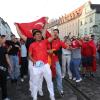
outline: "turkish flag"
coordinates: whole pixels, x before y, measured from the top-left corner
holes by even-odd
[[[51,35],[47,30],[45,36],[48,40],[49,37],[51,37]]]
[[[43,17],[35,21],[27,23],[14,23],[17,24],[22,34],[23,34],[27,37],[29,38],[33,37],[32,34],[32,29],[35,29],[42,30],[46,22],[46,17]]]

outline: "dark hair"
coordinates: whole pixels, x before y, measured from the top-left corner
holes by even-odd
[[[94,36],[96,35],[91,35],[92,38],[96,37]]]
[[[5,35],[1,35],[1,38],[5,38],[6,36]]]
[[[42,35],[42,32],[41,31],[37,29],[33,29],[32,32],[34,37],[36,33],[41,33]]]
[[[55,29],[52,31],[57,31],[59,35],[59,29]]]
[[[13,34],[9,37],[12,37],[16,35]]]

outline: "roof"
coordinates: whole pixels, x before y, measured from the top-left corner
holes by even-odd
[[[60,23],[61,24],[67,21],[73,20],[74,19],[78,17],[82,14],[83,6],[80,7],[68,14],[65,14],[65,16],[59,17]]]

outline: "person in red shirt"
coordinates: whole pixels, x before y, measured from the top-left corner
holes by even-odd
[[[15,24],[18,35],[19,33],[20,38],[22,38],[25,42],[25,43],[27,50],[28,50],[31,43],[35,42],[35,40],[33,36],[32,35],[32,29],[37,29],[43,32],[41,33],[45,35],[46,27],[46,26],[48,19],[47,17],[42,17],[42,18],[36,21],[35,20],[35,24],[34,22],[30,23]],[[31,75],[32,73],[32,65],[33,65],[32,61],[28,59],[28,67],[29,77],[30,75],[29,83],[30,89],[29,89],[31,92],[32,86],[33,84],[31,80],[33,80],[33,76]],[[41,84],[37,86],[41,87],[39,89],[39,95],[42,96],[43,96],[42,87],[42,83],[43,79],[41,78],[39,83]],[[25,35],[26,32],[27,35]],[[31,35],[31,37],[27,37],[30,36]]]
[[[84,40],[82,43],[82,49],[81,47],[82,60],[83,70],[84,76],[87,72],[91,74],[92,70],[93,63],[94,55],[94,47],[92,42],[90,41],[88,36],[86,36],[85,35]]]
[[[52,48],[53,52],[52,57],[52,64],[53,68],[55,68],[56,72],[55,76],[56,74],[55,78],[56,76],[57,86],[58,90],[61,96],[65,95],[64,94],[62,83],[62,79],[61,66],[61,62],[60,64],[61,59],[60,59],[62,56],[62,48],[67,48],[67,45],[63,42],[60,40],[58,34],[59,36],[59,30],[58,29],[54,29],[53,32],[54,36],[54,40],[52,42]],[[53,70],[54,70],[55,69],[53,69]]]
[[[32,84],[33,82],[32,93],[33,100],[37,100],[37,94],[38,90],[39,86],[38,88],[38,83],[40,82],[40,78],[43,76],[45,79],[47,83],[48,90],[50,94],[50,98],[51,100],[55,100],[54,93],[52,78],[52,76],[50,66],[48,63],[48,52],[47,54],[48,46],[48,42],[50,42],[54,39],[51,37],[47,39],[42,40],[42,32],[40,30],[34,29],[32,31],[35,41],[35,42],[30,45],[29,50],[29,58],[33,63],[33,70],[32,70],[33,72],[32,77],[33,75],[33,80]]]
[[[97,50],[99,58],[99,65],[100,63],[100,39],[97,44]]]
[[[90,44],[93,48],[93,60],[92,71],[91,76],[95,77],[94,76],[94,74],[92,74],[96,72],[96,44],[94,38],[95,40],[95,36],[93,35],[91,35]]]

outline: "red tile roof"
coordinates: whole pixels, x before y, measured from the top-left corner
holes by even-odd
[[[78,17],[82,14],[83,6],[80,7],[68,14],[63,15],[65,16],[59,17],[59,20],[60,24],[61,24],[68,21],[72,20]]]

